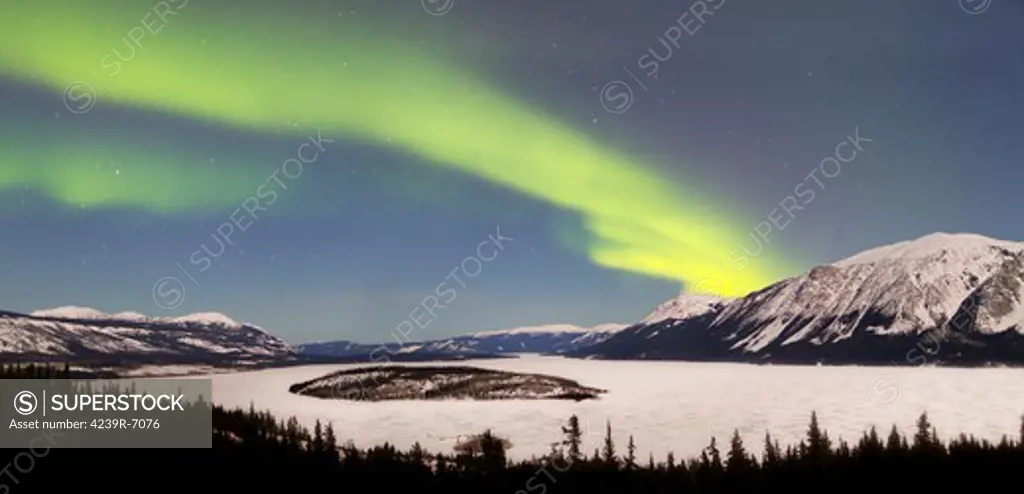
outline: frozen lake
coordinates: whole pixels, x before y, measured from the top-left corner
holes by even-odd
[[[214,401],[224,406],[248,408],[250,402],[281,417],[294,416],[310,428],[316,419],[332,423],[341,441],[351,439],[360,447],[389,442],[403,449],[418,441],[428,450],[449,452],[458,435],[478,433],[488,428],[513,442],[509,457],[518,458],[547,453],[551,443],[560,439],[560,428],[572,414],[577,414],[586,435],[583,451],[588,454],[601,445],[606,420],[610,420],[618,451],[624,452],[629,433],[635,437],[638,459],[645,461],[651,451],[660,462],[670,450],[679,458],[695,456],[715,435],[724,451],[734,428],[739,430],[750,450],[760,453],[766,428],[784,445],[803,439],[812,409],[817,411],[820,423],[831,435],[854,440],[874,424],[883,436],[895,422],[905,434],[912,432],[915,420],[925,410],[941,436],[948,437],[963,432],[994,440],[1005,434],[1016,437],[1024,409],[1024,369],[959,369],[924,367],[816,367],[705,363],[574,360],[555,357],[525,356],[515,359],[419,364],[410,365],[471,365],[484,368],[560,376],[609,391],[601,399],[581,402],[563,401],[403,401],[368,403],[328,400],[292,395],[287,388],[292,384],[355,365],[318,365],[209,376],[214,382]]]

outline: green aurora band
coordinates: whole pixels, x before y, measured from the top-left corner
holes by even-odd
[[[186,147],[135,131],[95,132],[85,121],[65,118],[46,122],[28,115],[16,115],[13,122],[1,122],[3,131],[0,135],[0,191],[6,187],[28,187],[71,206],[87,209],[124,206],[140,206],[154,213],[202,212],[230,206],[235,207],[265,180],[269,171],[244,164],[267,162],[267,158],[253,152],[210,165],[210,150]]]
[[[360,140],[414,154],[436,165],[456,169],[579,214],[591,238],[583,248],[594,263],[605,267],[684,282],[688,290],[734,297],[763,287],[791,270],[763,254],[740,268],[730,261],[731,253],[749,244],[747,225],[692,188],[672,184],[624,154],[604,146],[503,93],[478,76],[448,62],[454,54],[431,55],[374,26],[335,25],[320,18],[297,18],[290,11],[255,5],[231,8],[221,3],[180,0],[153,3],[131,0],[76,2],[34,0],[8,4],[0,21],[0,75],[64,92],[71,82],[86,80],[98,90],[97,104],[126,105],[259,131],[281,131],[303,138],[322,130],[324,137]],[[103,188],[109,181],[84,181],[75,173],[95,149],[86,146],[47,155],[46,172],[7,150],[0,154],[0,187],[26,183],[40,186],[56,199],[70,203],[120,203],[164,212],[233,204],[253,191],[251,187],[230,187],[232,176],[216,177],[216,187],[196,187],[189,170],[157,156],[147,162],[143,178],[114,191]]]

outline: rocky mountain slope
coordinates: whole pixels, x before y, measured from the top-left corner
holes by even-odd
[[[294,356],[295,352],[286,342],[253,325],[239,323],[221,314],[213,313],[196,314],[177,318],[152,318],[136,313],[107,314],[89,308],[63,307],[27,314],[0,311],[0,357],[9,360],[65,360],[72,356],[75,360],[130,362],[153,364],[281,360]]]
[[[786,279],[738,299],[720,300],[684,295],[659,307],[649,318],[602,343],[572,353],[576,356],[598,358],[649,358],[758,361],[804,363],[904,363],[909,360],[959,364],[1024,363],[1024,309],[1022,305],[1024,278],[1024,244],[975,235],[938,233],[910,241],[869,250],[829,265],[819,266],[802,275]]]

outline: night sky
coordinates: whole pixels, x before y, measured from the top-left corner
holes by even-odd
[[[333,339],[380,342],[428,296],[443,303],[412,339],[535,324],[633,322],[680,290],[736,296],[871,247],[945,230],[1021,241],[1024,173],[1024,2],[1017,0],[763,1],[451,0],[166,0],[30,1],[0,6],[0,308],[24,312],[67,305],[168,316],[214,311],[262,326],[292,342]]]

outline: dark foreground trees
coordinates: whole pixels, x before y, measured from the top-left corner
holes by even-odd
[[[214,447],[210,450],[5,450],[0,457],[0,493],[61,492],[98,489],[107,492],[240,492],[245,493],[318,491],[427,493],[586,494],[645,492],[656,493],[841,493],[976,490],[1017,485],[1024,469],[1024,424],[995,444],[965,435],[949,443],[942,442],[924,414],[909,437],[894,428],[884,438],[873,428],[852,444],[829,436],[812,413],[805,440],[783,447],[768,434],[753,449],[744,443],[737,430],[727,443],[712,438],[697,458],[678,460],[670,454],[664,461],[646,457],[637,462],[632,436],[622,455],[610,436],[611,424],[602,447],[592,452],[581,450],[579,421],[572,416],[560,430],[553,431],[552,453],[528,461],[508,462],[502,440],[486,431],[477,447],[450,454],[432,454],[418,444],[404,452],[387,443],[364,450],[338,440],[346,434],[329,424],[319,424],[311,431],[300,426],[294,418],[283,420],[258,410],[229,410],[213,407]],[[1,377],[46,377],[54,374],[46,370],[0,368]]]

